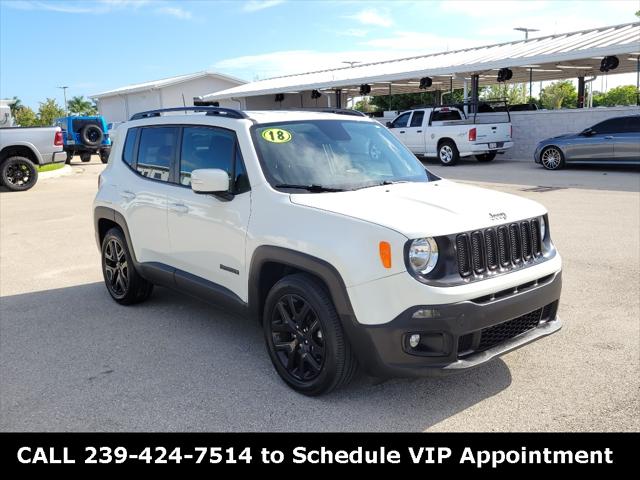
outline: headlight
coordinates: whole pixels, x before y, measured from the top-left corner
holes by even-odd
[[[408,254],[410,267],[413,269],[414,273],[425,275],[431,272],[436,266],[438,258],[438,249],[436,241],[430,237],[412,240]]]
[[[546,226],[545,217],[543,216],[544,217],[540,217],[540,233],[542,241],[544,241],[546,234]]]

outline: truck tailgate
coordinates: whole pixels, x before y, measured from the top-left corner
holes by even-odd
[[[511,141],[511,123],[496,123],[494,124],[476,124],[476,144],[504,142]]]

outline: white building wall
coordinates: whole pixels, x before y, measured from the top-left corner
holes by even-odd
[[[506,159],[528,161],[532,161],[535,148],[540,141],[547,138],[567,133],[576,133],[601,121],[614,117],[640,113],[640,107],[603,107],[601,108],[579,109],[546,110],[515,112],[511,112],[511,119],[513,127],[513,136],[514,146],[503,155],[499,155],[498,159]]]
[[[134,114],[142,111],[163,108],[179,107],[184,105],[193,107],[193,98],[237,86],[237,83],[213,77],[202,77],[185,82],[154,89],[99,98],[98,103],[99,112],[109,122],[126,121]],[[219,105],[223,107],[240,108],[238,102],[230,100],[222,100]]]

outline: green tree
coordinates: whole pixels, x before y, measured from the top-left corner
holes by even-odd
[[[364,97],[363,99],[355,103],[353,109],[361,112],[368,113],[373,112],[378,110],[378,106],[372,104],[371,101],[371,97]]]
[[[577,104],[577,92],[576,88],[572,82],[568,80],[554,82],[541,90],[541,101],[543,108],[550,109],[571,108],[575,108]]]
[[[15,121],[19,126],[26,127],[39,126],[39,120],[35,112],[30,108],[25,106],[21,106],[20,108],[15,111],[14,116]]]
[[[527,102],[527,98],[522,86],[522,84],[496,84],[485,87],[480,93],[480,99],[506,99],[510,105],[517,104],[522,104]]]
[[[608,106],[631,105],[636,105],[638,92],[635,86],[631,85],[625,85],[612,88],[605,95],[605,105]]]
[[[89,116],[97,114],[97,110],[94,105],[90,100],[84,98],[84,96],[75,96],[70,99],[67,103],[68,110],[71,115],[78,115]]]
[[[65,116],[65,112],[63,108],[59,106],[55,100],[56,99],[48,98],[43,102],[41,102],[38,111],[38,121],[39,125],[44,126],[49,126],[53,125],[55,119],[59,117]]]

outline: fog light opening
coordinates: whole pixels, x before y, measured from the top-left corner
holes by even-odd
[[[409,343],[410,347],[415,349],[419,345],[420,341],[420,337],[421,338],[419,334],[412,334],[409,338]]]

